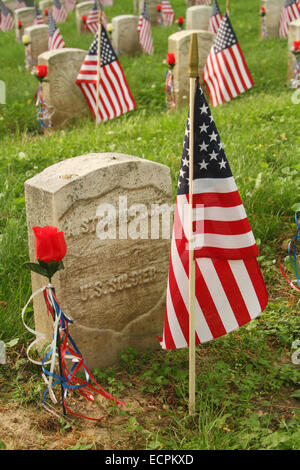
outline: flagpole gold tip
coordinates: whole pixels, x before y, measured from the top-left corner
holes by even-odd
[[[198,46],[197,33],[193,33],[191,36],[190,43],[189,55],[188,68],[188,74],[190,78],[195,78],[199,75],[198,70]]]

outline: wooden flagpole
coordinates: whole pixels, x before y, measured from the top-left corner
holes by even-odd
[[[230,1],[231,0],[226,0],[226,10],[228,17],[229,15]]]
[[[99,99],[99,93],[100,81],[101,61],[101,43],[102,23],[102,10],[99,11],[98,32],[98,40],[97,61],[97,74],[96,95],[96,117],[95,122],[96,126],[98,125],[98,121]]]
[[[196,78],[198,75],[198,48],[197,33],[191,35],[189,55],[188,71],[190,82],[190,93],[189,140],[189,414],[192,415],[195,413],[195,268],[193,230],[193,188],[194,166],[194,108],[195,92]]]

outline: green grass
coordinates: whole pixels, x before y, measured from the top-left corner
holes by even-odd
[[[287,57],[287,42],[280,40],[259,41],[259,0],[231,1],[231,20],[255,83],[253,88],[231,102],[212,110],[229,161],[260,250],[260,261],[270,296],[269,305],[261,317],[237,332],[197,348],[197,414],[195,419],[187,418],[188,358],[186,350],[137,355],[136,351],[124,351],[121,356],[121,367],[98,373],[101,383],[120,395],[133,383],[144,396],[160,401],[159,411],[170,419],[170,426],[156,428],[135,414],[121,431],[126,446],[126,435],[133,448],[184,449],[296,449],[300,446],[299,417],[290,396],[299,386],[299,367],[291,363],[290,354],[293,340],[300,338],[298,295],[289,289],[276,266],[278,258],[287,254],[280,249],[282,240],[290,238],[296,232],[291,206],[299,201],[299,127],[300,105],[293,104],[290,91],[286,85]],[[90,116],[50,135],[42,135],[36,119],[33,97],[37,84],[36,79],[24,69],[24,46],[15,41],[14,31],[0,35],[0,79],[7,83],[7,105],[0,108],[0,338],[6,342],[20,338],[17,348],[31,340],[21,321],[20,312],[31,292],[29,273],[21,267],[28,259],[27,236],[24,191],[24,181],[57,161],[91,152],[117,152],[131,154],[170,166],[175,200],[187,111],[186,107],[170,115],[165,114],[164,79],[168,36],[178,30],[176,25],[166,28],[152,28],[155,50],[154,57],[140,55],[133,58],[119,56],[137,106],[135,111],[95,128]],[[28,377],[34,372],[29,366],[15,359],[15,370],[8,365],[0,368],[0,383],[7,394],[7,383],[13,391],[11,399],[26,405],[40,401],[40,370],[34,370],[35,384]],[[75,29],[75,16],[72,12],[67,23],[60,26],[66,45],[86,49],[90,46],[92,36],[77,36]],[[109,21],[113,16],[132,12],[132,0],[116,0],[116,7],[106,9]],[[177,15],[185,16],[184,0],[171,0]],[[219,0],[220,9],[224,10],[225,0]],[[32,311],[28,310],[28,317],[32,319]]]

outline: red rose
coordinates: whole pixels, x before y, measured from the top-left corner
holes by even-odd
[[[87,19],[87,16],[83,15],[82,18],[82,22],[85,23]]]
[[[45,9],[44,12],[45,16],[48,16],[48,9]]]
[[[294,41],[294,50],[297,51],[295,52],[300,51],[300,41]]]
[[[260,11],[263,15],[265,12],[265,7],[261,7],[260,10]]]
[[[66,254],[67,250],[66,244],[63,232],[58,232],[57,228],[52,226],[46,226],[44,227],[33,227],[33,229],[35,236],[36,256],[37,260],[44,261],[42,262],[50,263],[55,260],[59,263],[63,259]]]
[[[159,3],[156,7],[156,9],[159,13],[160,12],[162,8],[160,4]]]
[[[37,77],[40,78],[45,78],[47,74],[47,72],[48,66],[46,65],[37,65],[39,66],[35,66],[36,74]]]
[[[19,19],[17,25],[19,29],[22,28],[22,23]]]
[[[181,25],[184,23],[184,18],[181,16],[179,16],[177,22],[178,20],[178,24]]]
[[[175,65],[175,54],[173,53],[167,53],[167,61],[168,65],[172,65],[171,66]]]

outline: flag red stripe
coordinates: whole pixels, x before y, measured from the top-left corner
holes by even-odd
[[[228,262],[226,260],[212,259],[213,263],[221,283],[234,314],[239,326],[241,326],[251,320],[250,316],[245,303]]]

